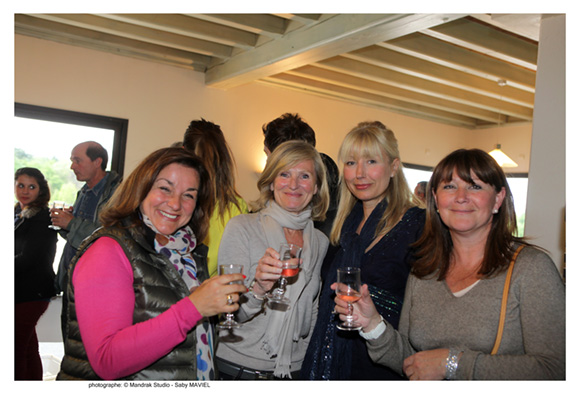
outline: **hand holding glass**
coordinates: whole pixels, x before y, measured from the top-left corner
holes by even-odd
[[[219,275],[232,274],[239,273],[243,273],[243,266],[236,264],[225,264],[223,265],[219,265]],[[241,324],[235,321],[233,313],[226,313],[226,319],[218,324],[217,327],[220,329],[227,329],[236,328],[241,326]],[[241,280],[234,282],[230,282],[229,284],[237,283],[242,284]],[[229,294],[228,295],[228,304],[231,299]]]
[[[288,278],[294,277],[299,273],[301,262],[301,256],[302,248],[296,245],[290,244],[282,244],[279,251],[280,259],[283,264],[281,276],[279,280],[279,286],[270,293],[268,295],[269,303],[276,305],[277,304],[284,306],[288,306],[290,304],[290,300],[285,296],[285,292]]]
[[[54,209],[62,211],[65,209],[65,205],[67,205],[63,202],[55,201],[54,203],[53,201],[52,209]],[[56,225],[51,224],[47,227],[54,230],[61,230],[61,227]],[[55,212],[56,215],[58,215],[58,212]]]
[[[353,316],[353,308],[352,304],[361,298],[361,287],[360,268],[350,267],[346,267],[337,269],[337,279],[336,296],[347,303],[348,307],[348,313],[345,321],[337,325],[337,329],[349,331],[361,329],[361,325],[355,322]]]

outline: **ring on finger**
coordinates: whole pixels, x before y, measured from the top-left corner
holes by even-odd
[[[234,297],[230,294],[228,294],[227,297],[227,304],[230,305],[234,303],[233,298]]]

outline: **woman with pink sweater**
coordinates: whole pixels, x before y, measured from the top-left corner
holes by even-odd
[[[181,148],[164,148],[149,155],[119,187],[101,216],[103,226],[84,241],[69,271],[68,305],[65,338],[65,353],[58,379],[197,380],[208,380],[216,378],[213,363],[214,333],[208,317],[238,310],[239,292],[246,292],[244,285],[227,283],[244,280],[242,274],[223,275],[210,279],[207,270],[207,247],[196,240],[204,240],[214,203],[207,173],[200,160]]]

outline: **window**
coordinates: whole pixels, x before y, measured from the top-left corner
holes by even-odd
[[[108,150],[111,169],[122,175],[123,172],[128,124],[128,120],[117,118],[83,113],[37,106],[18,103],[15,103],[16,126],[20,124],[23,128],[18,130],[20,142],[30,149],[40,147],[47,157],[53,153],[68,149],[66,155],[67,161],[70,156],[70,152],[75,145],[83,141],[94,140],[100,143],[104,135],[111,133],[109,137],[104,138],[105,142],[104,147]],[[107,138],[111,142],[107,148]],[[78,131],[70,134],[74,128]],[[93,138],[85,138],[89,134]],[[88,134],[80,130],[86,130]]]
[[[101,144],[107,151],[109,155],[107,170],[114,170],[122,176],[123,172],[128,120],[16,103],[15,106],[14,133],[19,137],[14,140],[14,169],[27,166],[37,168],[43,173],[49,184],[51,192],[51,202],[60,201],[72,205],[76,198],[77,191],[82,187],[83,183],[77,181],[73,173],[70,169],[70,153],[74,146],[85,141],[95,141]],[[64,240],[58,236],[57,253],[54,262],[54,268],[57,269]]]
[[[410,189],[413,191],[418,183],[422,181],[429,181],[431,177],[433,168],[431,167],[415,165],[407,163],[403,163],[403,172],[404,174]]]

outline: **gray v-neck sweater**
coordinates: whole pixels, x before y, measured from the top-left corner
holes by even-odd
[[[457,379],[481,379],[500,380],[565,379],[565,288],[557,269],[547,254],[532,247],[525,247],[518,256],[514,269],[509,294],[506,319],[501,345],[496,355],[490,355],[496,337],[506,272],[489,279],[482,280],[461,297],[454,296],[444,281],[433,279],[419,279],[411,274],[408,282],[398,332],[388,325],[387,329],[379,338],[366,342],[372,359],[401,373],[404,359],[416,352],[440,348],[456,348],[463,352],[458,365]]]

